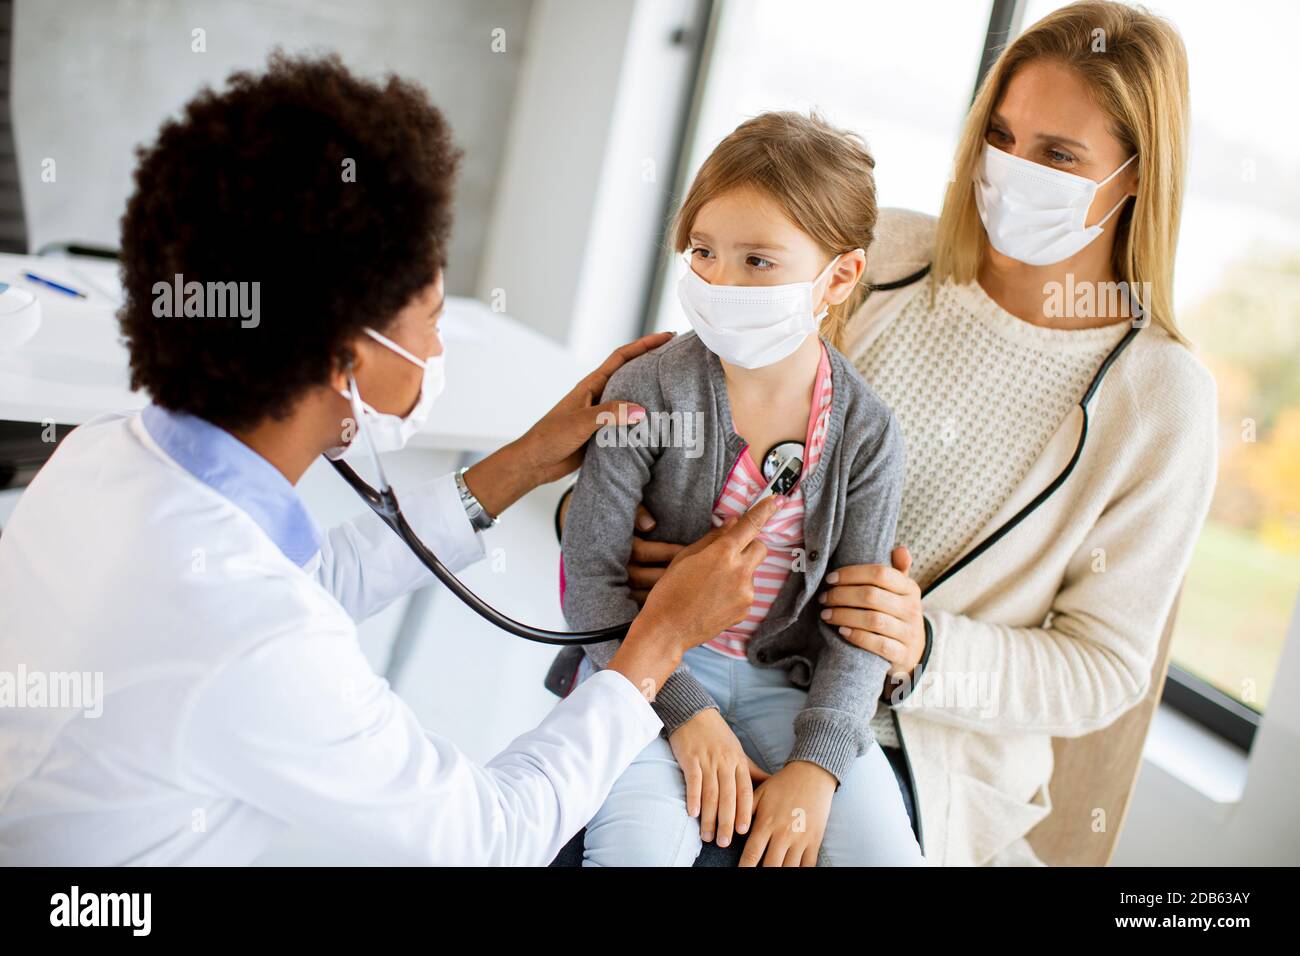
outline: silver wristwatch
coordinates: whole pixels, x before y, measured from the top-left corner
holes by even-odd
[[[472,526],[476,532],[485,530],[495,526],[500,519],[489,514],[470,490],[463,476],[468,469],[467,465],[454,473],[454,478],[460,497],[461,502],[470,521]]]

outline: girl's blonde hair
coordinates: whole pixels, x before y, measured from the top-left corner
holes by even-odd
[[[795,225],[815,240],[829,256],[871,247],[877,216],[873,158],[860,137],[829,125],[816,111],[806,116],[796,112],[765,112],[745,122],[720,142],[702,165],[683,202],[672,230],[674,248],[679,254],[687,249],[696,216],[706,203],[736,188],[753,187],[773,199]],[[861,282],[844,302],[830,308],[819,333],[836,348],[841,348],[844,325],[866,295],[866,284]]]
[[[1002,52],[981,85],[964,125],[938,226],[934,264],[934,278],[964,284],[975,278],[986,252],[986,236],[975,203],[973,187],[992,114],[1016,70],[1038,58],[1056,61],[1077,71],[1109,119],[1113,133],[1136,158],[1133,165],[1139,176],[1135,199],[1115,215],[1114,273],[1141,302],[1142,311],[1176,340],[1186,344],[1174,321],[1172,284],[1185,176],[1188,116],[1187,58],[1181,38],[1169,22],[1142,9],[1106,0],[1082,0],[1052,12],[1025,31]]]

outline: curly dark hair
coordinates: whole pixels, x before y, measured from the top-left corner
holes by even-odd
[[[235,72],[220,92],[207,88],[186,105],[181,118],[164,122],[156,142],[139,150],[134,189],[122,220],[121,263],[125,301],[118,318],[130,355],[132,388],[144,388],[158,405],[204,418],[229,430],[287,414],[308,387],[326,383],[329,374],[351,358],[349,344],[367,324],[380,330],[445,268],[454,176],[461,154],[442,115],[420,88],[391,76],[381,83],[357,79],[336,56],[295,58],[276,51],[262,73]],[[259,283],[257,322],[217,317],[164,317],[155,284],[172,286],[178,273],[185,283]]]

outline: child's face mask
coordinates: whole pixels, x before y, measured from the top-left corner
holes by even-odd
[[[810,334],[815,333],[828,311],[825,307],[814,314],[815,303],[822,299],[813,291],[843,255],[837,255],[813,281],[766,286],[726,286],[709,284],[689,266],[690,249],[686,251],[688,268],[678,284],[678,295],[687,319],[705,346],[726,363],[749,369],[771,365],[791,355]]]

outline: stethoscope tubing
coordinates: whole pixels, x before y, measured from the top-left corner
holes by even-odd
[[[406,520],[393,490],[387,483],[380,465],[382,489],[373,488],[344,461],[327,458],[332,466],[411,551],[459,600],[489,623],[513,635],[533,642],[559,646],[595,644],[625,638],[632,621],[599,629],[580,631],[559,631],[540,628],[517,621],[494,608],[456,577],[421,540]],[[767,492],[773,487],[769,482]]]
[[[461,601],[490,624],[510,634],[533,642],[559,646],[595,644],[625,638],[632,621],[600,629],[581,631],[557,631],[540,628],[520,622],[504,614],[486,602],[455,576],[418,537],[405,518],[392,488],[374,489],[345,462],[330,459],[331,464],[383,522],[396,534],[429,571]]]

